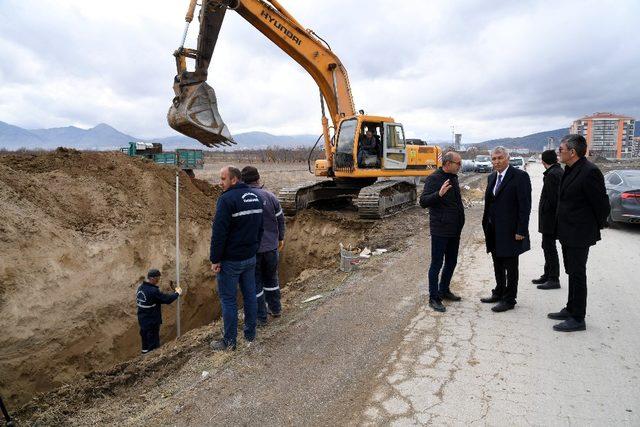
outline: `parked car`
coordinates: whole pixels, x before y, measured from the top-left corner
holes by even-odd
[[[478,155],[475,159],[475,171],[478,172],[491,172],[493,169],[490,156],[486,155]]]
[[[611,207],[608,223],[612,226],[617,222],[632,223],[640,223],[640,170],[612,170],[605,175],[605,184]]]
[[[524,171],[525,169],[525,162],[523,158],[524,157],[511,157],[509,160],[509,165],[513,167]]]
[[[536,156],[534,155],[531,156],[527,159],[527,163],[536,163],[538,160]]]
[[[472,160],[463,159],[462,162],[461,167],[461,171],[464,172],[474,172],[475,170],[475,162]]]

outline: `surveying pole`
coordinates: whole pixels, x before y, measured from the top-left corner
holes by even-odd
[[[176,241],[175,245],[176,249],[176,262],[175,266],[176,282],[176,288],[180,288],[180,242],[179,238],[180,234],[179,227],[179,175],[180,169],[176,169],[176,236]],[[178,295],[177,304],[176,320],[177,334],[177,338],[180,337],[181,332],[180,317],[181,309],[180,305],[181,299]]]

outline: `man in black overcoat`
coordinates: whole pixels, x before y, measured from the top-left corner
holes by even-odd
[[[544,266],[544,272],[540,278],[532,280],[532,283],[537,284],[537,289],[556,289],[560,288],[559,275],[559,262],[558,253],[556,245],[556,215],[558,194],[563,171],[557,160],[557,155],[555,150],[547,150],[542,153],[542,163],[545,168],[542,191],[540,197],[538,213],[538,230],[542,235],[542,247],[545,261]]]
[[[494,171],[488,178],[488,183],[485,195],[485,204],[482,224],[485,236],[487,252],[491,253],[495,272],[496,286],[492,291],[491,297],[480,299],[485,303],[499,303],[491,308],[495,312],[501,312],[513,309],[516,303],[518,280],[519,255],[530,249],[530,243],[528,227],[531,208],[531,184],[529,176],[526,172],[509,166],[509,152],[503,147],[496,147],[492,152],[492,162]]]
[[[562,247],[563,258],[565,270],[569,277],[569,291],[567,305],[560,312],[547,314],[549,318],[564,321],[553,326],[554,330],[564,332],[580,331],[586,329],[585,321],[587,297],[587,288],[586,265],[590,246],[595,245],[601,238],[600,230],[606,226],[610,208],[603,175],[596,165],[586,160],[587,144],[585,138],[580,135],[571,134],[562,138],[559,150],[561,162],[566,164],[560,187],[557,211],[557,235]]]

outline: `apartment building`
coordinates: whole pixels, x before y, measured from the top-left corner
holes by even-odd
[[[634,157],[634,138],[635,120],[631,117],[605,112],[600,112],[592,115],[583,117],[574,121],[571,127],[571,133],[581,134],[587,140],[589,155],[598,155],[610,159],[622,159]]]

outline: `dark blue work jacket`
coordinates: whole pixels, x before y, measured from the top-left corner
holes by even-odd
[[[141,329],[142,329],[162,324],[161,304],[170,304],[179,297],[178,293],[168,294],[162,293],[157,286],[145,281],[138,288],[136,294],[137,313],[138,319]]]

